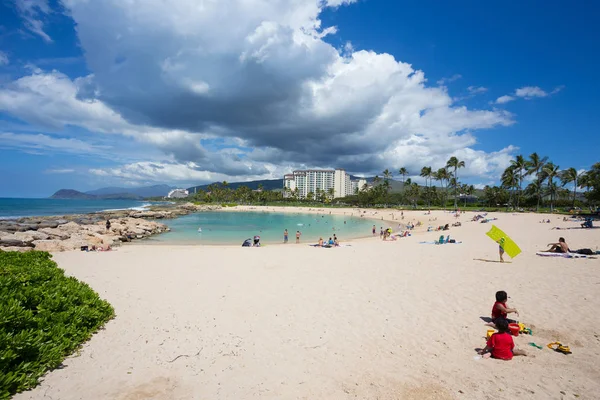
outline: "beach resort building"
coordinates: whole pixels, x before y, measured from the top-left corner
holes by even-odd
[[[284,175],[284,195],[289,196],[296,190],[299,198],[306,198],[309,193],[315,194],[321,191],[328,194],[333,192],[333,198],[339,198],[354,194],[357,188],[361,188],[366,182],[364,179],[352,180],[349,175],[342,169],[329,170],[297,170],[290,174]]]
[[[172,190],[168,193],[167,198],[184,198],[188,197],[189,193],[188,190],[184,189],[175,189],[173,190]]]

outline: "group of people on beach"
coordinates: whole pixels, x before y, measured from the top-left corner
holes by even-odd
[[[332,238],[331,236],[328,241],[324,241],[322,237],[320,237],[318,243],[313,247],[323,247],[328,248],[335,247],[339,247],[339,241],[335,233]]]
[[[508,314],[513,313],[519,316],[518,310],[507,306],[508,294],[504,291],[498,291],[496,294],[496,300],[492,308],[491,315],[491,321],[489,325],[496,328],[497,332],[492,334],[487,341],[486,346],[478,352],[485,357],[490,357],[503,360],[510,360],[515,356],[527,356],[526,352],[516,348],[509,327],[509,323],[516,323],[517,321],[508,319]]]
[[[284,240],[283,239],[284,244],[287,244],[289,240],[289,236],[288,229],[285,229],[283,234]],[[300,238],[302,234],[301,231],[297,230],[296,233],[296,244],[299,244],[300,242]]]

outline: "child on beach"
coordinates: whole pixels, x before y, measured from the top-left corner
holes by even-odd
[[[506,304],[508,297],[506,291],[497,291],[495,297],[496,297],[496,301],[493,306],[491,314],[492,322],[497,326],[499,321],[503,320],[512,323],[516,321],[506,319],[509,313],[514,313],[519,316],[518,310],[514,308],[509,308]]]
[[[503,255],[505,251],[504,250],[505,238],[503,237],[496,242],[499,244],[499,250],[500,262],[504,262]]]
[[[479,352],[481,355],[485,355],[486,353],[490,353],[492,358],[504,360],[511,360],[515,356],[527,356],[526,351],[515,349],[514,342],[512,337],[509,332],[509,328],[508,321],[503,319],[498,321],[496,325],[498,332],[494,333],[487,342],[485,348]]]

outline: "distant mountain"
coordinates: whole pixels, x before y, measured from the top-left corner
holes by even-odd
[[[50,198],[55,199],[96,199],[97,197],[93,195],[91,195],[71,189],[61,189],[54,193]]]
[[[241,186],[246,186],[251,189],[254,190],[258,189],[258,185],[262,185],[264,190],[283,189],[283,179],[275,179],[271,180],[258,180],[246,182],[236,182],[228,183],[227,187],[232,189],[236,189]],[[222,182],[213,182],[215,183],[204,185],[194,186],[187,189],[190,193],[194,193],[195,191],[202,190],[206,191],[210,185],[216,185],[220,187],[223,186]]]
[[[49,198],[54,199],[74,199],[97,200],[139,200],[143,199],[143,197],[130,193],[114,193],[102,195],[94,195],[70,189],[61,189],[55,193]]]
[[[176,188],[166,185],[155,185],[151,186],[133,188],[111,187],[102,188],[95,190],[84,192],[87,194],[98,196],[103,196],[119,194],[129,194],[134,195],[140,197],[162,197],[166,196],[171,190]]]

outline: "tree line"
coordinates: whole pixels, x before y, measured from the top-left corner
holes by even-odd
[[[487,185],[482,189],[477,189],[472,185],[460,181],[460,170],[466,167],[465,162],[452,155],[443,167],[434,170],[431,166],[423,166],[420,171],[410,171],[405,167],[400,168],[396,174],[403,187],[398,191],[392,191],[392,181],[394,174],[388,168],[370,182],[357,189],[353,195],[334,199],[334,189],[318,190],[307,194],[306,198],[300,199],[298,189],[264,190],[261,184],[257,190],[252,190],[244,185],[232,190],[226,181],[208,186],[206,191],[201,190],[189,196],[192,201],[211,203],[274,204],[280,203],[357,205],[361,206],[404,205],[428,207],[455,207],[471,205],[499,208],[538,210],[543,207],[549,207],[552,211],[556,207],[595,206],[600,200],[600,163],[595,164],[587,171],[578,171],[574,168],[563,169],[546,158],[534,153],[527,158],[519,154],[502,173],[499,185]],[[424,178],[424,185],[420,185],[412,179],[417,176]]]

